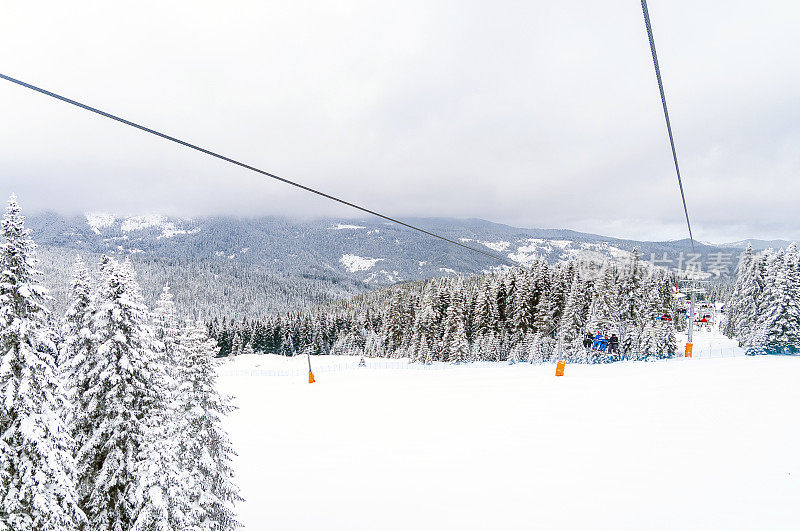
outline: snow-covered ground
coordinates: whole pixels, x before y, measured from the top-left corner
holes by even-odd
[[[345,254],[340,258],[340,262],[345,268],[349,272],[366,271],[374,267],[376,263],[384,259],[378,258],[367,258],[349,254]]]
[[[676,359],[651,363],[628,362],[605,365],[567,365],[565,378],[555,378],[553,364],[445,368],[441,370],[351,369],[357,360],[328,357],[311,359],[317,370],[317,384],[305,384],[304,358],[285,359],[274,356],[242,356],[220,366],[222,390],[235,395],[239,409],[226,421],[238,453],[236,467],[245,502],[238,507],[241,520],[249,530],[335,529],[358,530],[391,529],[800,529],[800,384],[800,357],[743,357]],[[694,348],[722,346],[722,339],[701,333]],[[269,370],[281,368],[299,376],[267,376]],[[400,367],[395,360],[383,367]]]

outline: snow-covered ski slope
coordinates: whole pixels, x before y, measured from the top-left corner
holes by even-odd
[[[568,365],[563,379],[554,377],[554,364],[415,370],[320,370],[315,385],[306,384],[303,377],[264,376],[262,369],[305,363],[303,358],[288,360],[270,356],[243,356],[222,364],[220,386],[236,396],[239,409],[227,421],[238,455],[235,465],[245,501],[238,510],[248,530],[339,529],[345,530],[432,529],[800,529],[800,357],[720,357],[592,365]],[[701,335],[695,343],[722,344],[716,337]],[[333,359],[313,358],[315,365],[342,363]]]

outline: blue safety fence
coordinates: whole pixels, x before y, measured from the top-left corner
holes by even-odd
[[[763,355],[784,356],[800,356],[800,347],[776,346],[753,346],[745,348],[745,354],[749,356]]]

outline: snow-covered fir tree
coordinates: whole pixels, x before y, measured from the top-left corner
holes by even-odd
[[[510,311],[512,323],[512,329],[517,332],[523,334],[527,333],[533,329],[535,324],[533,318],[535,313],[533,289],[533,282],[531,271],[526,268],[522,268],[519,272],[516,279],[514,292],[511,298],[509,311]]]
[[[79,369],[93,353],[94,345],[91,320],[94,309],[91,293],[91,279],[87,269],[81,258],[77,257],[74,269],[70,303],[64,317],[62,328],[62,342],[60,350],[59,370],[68,401],[72,404],[78,403],[80,397],[87,391],[89,382],[87,373]],[[84,443],[87,432],[86,426],[77,424],[85,419],[74,407],[65,408],[64,415],[69,430],[74,439],[74,443],[78,448]]]
[[[787,352],[800,348],[800,273],[797,268],[797,249],[794,245],[786,251],[768,253],[765,274],[765,286],[759,304],[760,309],[758,324],[755,334],[756,344],[772,350]]]
[[[740,321],[743,311],[748,306],[744,301],[744,285],[750,269],[753,265],[755,259],[752,246],[749,242],[744,252],[740,255],[735,282],[729,299],[727,302],[725,320],[723,328],[725,335],[732,338],[739,336],[741,326]]]
[[[735,298],[730,300],[735,304],[732,316],[732,333],[745,345],[752,345],[756,338],[756,333],[759,322],[759,315],[762,308],[761,303],[765,280],[764,278],[765,262],[764,257],[754,257],[746,262],[746,266],[740,274],[740,280],[741,286]]]
[[[95,347],[91,355],[76,369],[88,379],[87,390],[79,397],[76,416],[80,416],[79,423],[87,432],[77,455],[81,504],[88,518],[87,531],[126,530],[134,524],[139,503],[137,499],[137,480],[142,458],[141,451],[148,435],[150,417],[163,397],[158,386],[157,365],[153,351],[153,333],[147,309],[143,303],[139,289],[130,267],[109,259],[103,265],[101,282],[98,287],[92,324]]]
[[[486,336],[498,329],[499,316],[499,312],[497,308],[496,298],[493,293],[493,284],[490,278],[487,278],[475,300],[475,310],[474,308],[475,321],[474,326],[476,334]]]
[[[559,331],[563,338],[571,341],[581,335],[585,325],[588,311],[588,305],[587,294],[585,288],[585,284],[581,279],[579,274],[575,274],[571,285],[564,310],[561,318]]]
[[[146,434],[138,449],[135,491],[136,498],[135,521],[131,527],[132,531],[166,531],[176,529],[200,529],[192,526],[192,520],[188,514],[191,510],[190,496],[191,492],[188,474],[182,466],[179,441],[178,419],[174,399],[170,398],[154,408],[145,420]]]
[[[237,329],[234,333],[231,351],[230,356],[237,356],[243,354],[243,345],[242,338],[240,333]],[[299,345],[303,346],[303,352],[307,348],[307,344],[301,341]],[[302,340],[302,334],[301,337]]]
[[[85,264],[78,255],[74,265],[70,302],[64,317],[64,323],[62,327],[63,342],[60,354],[59,365],[68,367],[75,358],[86,356],[91,346],[91,328],[90,317],[93,310],[91,295],[91,279]]]
[[[0,407],[0,529],[18,531],[65,531],[81,529],[86,519],[80,508],[75,485],[75,465],[71,453],[72,441],[59,412],[66,405],[56,370],[57,353],[53,335],[47,324],[46,294],[36,267],[35,245],[26,229],[16,197],[11,195],[2,223],[3,242],[0,248]]]
[[[179,336],[180,330],[170,289],[165,285],[152,314],[153,329],[152,358],[150,365],[150,386],[153,391],[153,402],[147,415],[142,419],[146,430],[144,439],[139,448],[136,489],[137,505],[133,531],[167,530],[174,529],[194,529],[187,514],[189,510],[188,475],[181,465],[179,441],[181,435],[179,423],[181,411],[176,404],[177,396],[174,390],[179,380],[177,367],[180,350]]]
[[[591,294],[592,298],[587,325],[588,331],[594,331],[617,324],[619,320],[617,316],[618,304],[615,303],[616,296],[615,289],[614,274],[612,268],[604,268],[602,276],[595,285]]]
[[[212,363],[217,349],[216,342],[210,338],[204,325],[199,322],[188,322],[181,333],[176,404],[176,417],[179,422],[176,439],[178,444],[181,467],[187,474],[188,495],[186,516],[188,528],[204,531],[230,531],[240,526],[233,511],[234,504],[242,500],[235,485],[231,459],[235,455],[230,441],[221,424],[222,418],[234,409],[230,398],[219,393],[216,388],[216,373]]]
[[[724,331],[727,335],[737,338],[740,344],[750,348],[750,352],[795,352],[800,349],[800,255],[796,243],[792,243],[787,249],[778,251],[769,248],[759,255],[755,255],[750,246],[742,255],[737,272],[737,277],[729,299]]]
[[[170,360],[175,357],[176,342],[180,330],[178,320],[175,311],[174,299],[169,286],[164,286],[152,314],[154,337],[158,346],[158,353],[163,356],[161,361],[170,365],[174,364]]]
[[[389,352],[393,352],[401,347],[403,343],[404,332],[408,323],[406,317],[404,310],[404,302],[402,298],[398,296],[393,298],[388,307],[386,315],[383,321],[383,326],[381,330],[381,341],[384,349]]]
[[[466,362],[469,356],[470,350],[466,334],[463,310],[459,302],[454,302],[448,310],[448,317],[445,323],[446,332],[443,341],[444,356],[447,361],[456,362]]]

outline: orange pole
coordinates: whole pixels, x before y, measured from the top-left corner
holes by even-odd
[[[308,384],[315,383],[315,379],[311,368],[310,357],[310,350],[306,349],[309,373]]]
[[[559,360],[557,363],[556,371],[555,375],[558,376],[562,376],[564,375],[565,363],[563,360]]]

